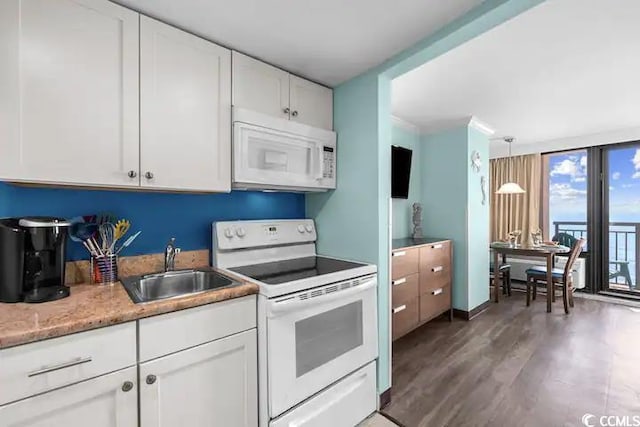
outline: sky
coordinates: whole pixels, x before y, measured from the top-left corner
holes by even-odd
[[[577,152],[553,154],[549,161],[550,179],[549,184],[551,225],[555,221],[586,221],[587,201],[587,187],[586,178],[587,156],[586,150]],[[632,147],[613,149],[609,151],[609,176],[610,218],[611,222],[640,222],[640,148]]]

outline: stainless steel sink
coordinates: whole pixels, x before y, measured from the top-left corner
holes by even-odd
[[[139,276],[124,278],[121,280],[131,299],[136,303],[143,303],[158,300],[183,296],[223,288],[237,286],[241,284],[215,271],[202,269],[203,270],[182,270]]]

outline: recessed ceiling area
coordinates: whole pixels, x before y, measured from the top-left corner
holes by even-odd
[[[640,0],[549,0],[497,27],[394,80],[392,84],[392,110],[394,115],[418,126],[426,133],[443,129],[473,115],[496,130],[496,136],[515,135],[517,143],[530,143],[617,130],[640,126]]]
[[[299,1],[291,0],[116,0],[118,3],[228,47],[273,64],[299,75],[333,87],[381,63],[436,31],[482,2],[482,0],[460,0],[452,1],[430,0],[348,0]]]

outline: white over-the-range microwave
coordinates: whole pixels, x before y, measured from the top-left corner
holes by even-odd
[[[336,188],[336,133],[330,131],[240,108],[233,107],[233,157],[232,188],[240,189],[275,190],[309,192],[325,191]]]

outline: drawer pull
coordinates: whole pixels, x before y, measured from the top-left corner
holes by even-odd
[[[406,255],[406,251],[396,251],[398,252],[393,252],[392,255],[394,257],[404,256]]]
[[[85,358],[80,357],[70,361],[47,367],[43,367],[43,368],[32,372],[28,374],[28,377],[32,377],[63,369],[90,362],[92,361],[92,357],[83,357]]]
[[[442,288],[438,288],[440,289],[433,290],[432,293],[434,296],[442,294],[443,290]]]
[[[400,278],[402,279],[394,280],[392,281],[392,285],[395,286],[400,285],[406,283],[406,278]]]
[[[436,245],[432,245],[431,248],[434,249],[441,249],[443,248],[443,244],[434,244]]]
[[[432,268],[432,272],[437,273],[437,272],[441,272],[443,269],[443,267],[441,266],[437,266]]]
[[[406,305],[402,305],[398,307],[392,309],[392,313],[395,314],[400,312],[406,309]]]

